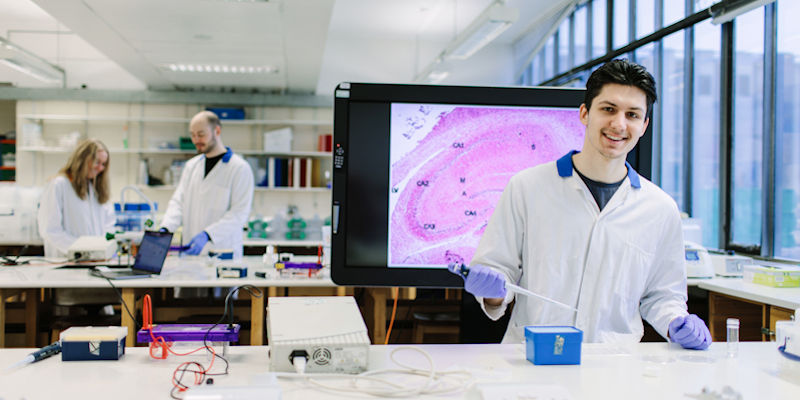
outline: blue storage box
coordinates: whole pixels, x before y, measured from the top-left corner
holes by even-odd
[[[525,328],[526,352],[526,359],[536,365],[549,365],[580,364],[582,340],[583,332],[575,327],[567,326],[529,326]]]
[[[231,119],[238,120],[245,119],[245,110],[242,108],[235,108],[213,107],[207,107],[206,110],[215,113],[221,120],[227,119]]]
[[[110,360],[118,360],[125,352],[125,341],[127,334],[127,327],[112,326],[96,327],[88,326],[90,327],[71,327],[60,333],[59,337],[62,349],[62,361]]]

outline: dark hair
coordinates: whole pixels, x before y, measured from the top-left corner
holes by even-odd
[[[633,86],[640,89],[645,93],[647,102],[647,110],[646,117],[650,118],[652,111],[652,106],[657,101],[657,97],[654,78],[644,67],[638,64],[631,62],[626,59],[616,59],[606,63],[592,73],[587,81],[584,103],[589,110],[592,102],[606,84],[619,84],[629,86]]]

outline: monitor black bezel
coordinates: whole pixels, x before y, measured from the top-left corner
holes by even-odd
[[[350,105],[355,102],[374,103],[395,103],[399,102],[502,106],[578,107],[583,103],[585,90],[573,88],[529,87],[492,87],[359,83],[340,83],[334,93],[334,156],[332,198],[331,277],[335,284],[351,286],[383,286],[449,288],[463,287],[463,279],[445,270],[420,268],[389,268],[386,264],[367,267],[348,266],[346,250],[347,214],[347,184],[346,167],[350,120]],[[637,160],[635,152],[631,152],[630,160]]]

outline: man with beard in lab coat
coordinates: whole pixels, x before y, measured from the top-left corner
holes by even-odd
[[[687,290],[682,226],[676,202],[658,187],[639,175],[626,161],[626,157],[646,131],[656,97],[654,78],[641,66],[624,60],[613,60],[593,72],[587,82],[584,103],[580,107],[580,120],[586,127],[583,150],[570,152],[557,161],[530,168],[515,175],[506,187],[482,237],[465,280],[465,290],[475,295],[487,315],[494,320],[501,318],[510,303],[515,303],[503,343],[524,342],[524,327],[530,325],[571,325],[583,330],[586,342],[639,342],[643,335],[642,317],[662,335],[690,349],[705,349],[712,343],[708,329],[700,318],[687,312]],[[536,293],[576,308],[577,313],[538,298],[516,295],[506,289],[506,282],[517,284]]]
[[[183,226],[183,239],[190,239],[185,254],[198,255],[210,241],[215,249],[232,249],[236,258],[241,257],[243,253],[243,229],[250,214],[254,190],[254,180],[252,170],[247,162],[224,145],[221,136],[221,125],[219,117],[211,111],[202,111],[195,115],[190,122],[191,139],[199,154],[186,162],[177,187],[169,203],[161,227],[169,231],[175,231],[179,226]]]

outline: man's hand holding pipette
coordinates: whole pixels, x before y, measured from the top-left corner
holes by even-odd
[[[447,268],[452,272],[461,275],[465,281],[464,287],[466,291],[478,297],[491,298],[503,298],[507,295],[506,286],[506,280],[502,273],[492,268],[481,265],[476,265],[470,268],[463,264],[452,263]]]
[[[506,294],[506,290],[519,294],[540,299],[557,305],[577,313],[577,309],[568,305],[538,294],[514,284],[507,282],[505,276],[498,271],[490,267],[479,264],[471,267],[457,263],[448,264],[448,269],[452,272],[461,275],[465,280],[465,290],[470,293],[478,297],[491,298],[503,298]]]

